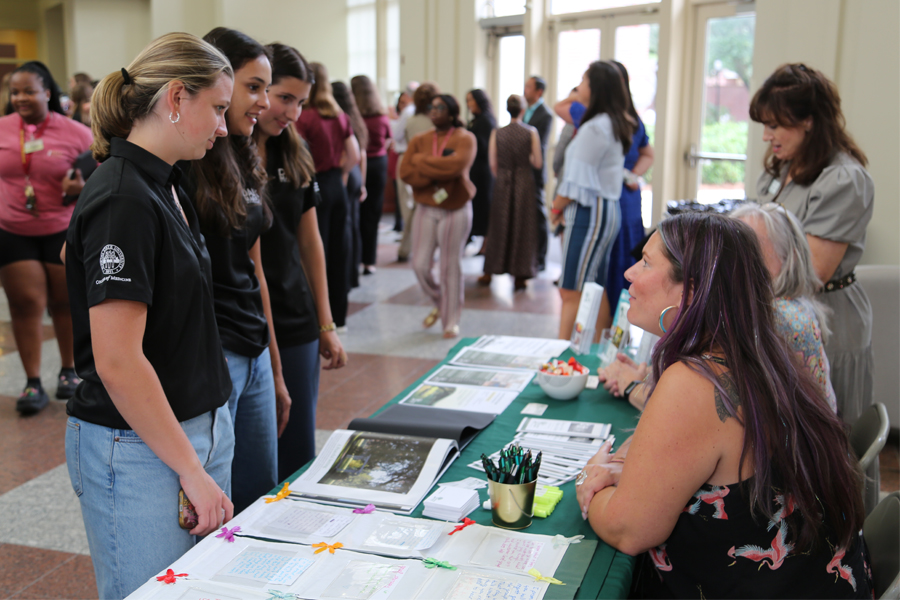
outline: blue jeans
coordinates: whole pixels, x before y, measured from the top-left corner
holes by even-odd
[[[257,499],[274,488],[278,482],[277,451],[277,431],[274,381],[268,348],[257,358],[251,358],[223,349],[233,384],[233,390],[227,404],[234,424],[235,448],[232,469],[232,496],[235,514],[245,509]]]
[[[279,480],[284,480],[315,457],[315,444],[316,410],[319,382],[320,363],[319,352],[319,339],[306,344],[280,349],[284,379],[292,400],[288,424],[278,441],[278,458]]]
[[[79,498],[100,598],[124,598],[181,556],[196,543],[195,537],[178,525],[179,477],[131,430],[111,429],[71,417],[67,421],[66,440],[66,456],[69,475],[74,491]],[[224,407],[180,423],[204,467],[222,489],[229,493],[234,440],[233,428],[228,410]]]

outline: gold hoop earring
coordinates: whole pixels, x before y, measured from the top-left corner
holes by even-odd
[[[677,308],[677,306],[673,305],[665,308],[661,313],[659,319],[659,326],[661,330],[664,334],[668,332],[667,331],[663,323],[664,318],[667,312],[672,309]]]

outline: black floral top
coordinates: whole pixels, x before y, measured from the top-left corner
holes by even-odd
[[[836,548],[828,536],[818,549],[801,553],[794,548],[788,518],[794,510],[792,499],[773,489],[775,516],[772,522],[751,516],[747,485],[712,486],[705,483],[693,496],[681,514],[668,540],[642,557],[635,575],[635,594],[644,597],[712,598],[873,598],[871,574],[866,558],[865,544],[860,533],[858,542],[850,549]]]

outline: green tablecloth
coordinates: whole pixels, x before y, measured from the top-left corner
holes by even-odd
[[[441,481],[455,481],[473,476],[481,477],[480,472],[466,466],[484,453],[490,455],[511,440],[523,416],[519,411],[530,402],[538,402],[550,405],[542,418],[610,423],[618,444],[625,440],[637,423],[638,412],[626,402],[611,396],[601,387],[596,390],[586,390],[574,401],[558,401],[547,397],[536,383],[532,383],[518,396],[516,400],[468,445],[461,455],[442,477]],[[628,594],[634,562],[633,557],[621,553],[599,540],[587,522],[582,519],[575,497],[574,481],[563,485],[564,498],[547,519],[535,518],[532,525],[524,532],[549,535],[561,534],[567,537],[584,534],[586,540],[598,540],[597,547],[576,598],[625,598]],[[490,512],[479,508],[469,516],[481,525],[492,526]],[[472,344],[477,338],[464,338],[448,353],[448,357],[435,368],[447,363],[462,347]],[[595,372],[600,360],[595,354],[575,357],[583,364]],[[545,598],[552,599],[558,593],[572,598],[571,588],[563,590],[558,586],[551,586]],[[426,375],[380,409],[396,403],[426,379]],[[479,490],[481,502],[488,499],[487,489]],[[410,516],[422,517],[421,505]],[[288,480],[292,481],[304,471],[306,466]],[[568,351],[561,356],[566,359],[573,354]]]

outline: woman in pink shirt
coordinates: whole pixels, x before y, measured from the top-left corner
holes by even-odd
[[[40,374],[43,314],[49,305],[62,362],[57,391],[57,399],[70,399],[79,381],[74,370],[72,325],[65,276],[60,254],[74,207],[65,197],[78,196],[84,184],[80,171],[70,172],[77,156],[89,148],[92,138],[90,129],[66,117],[61,107],[59,89],[46,67],[41,62],[31,61],[13,71],[9,84],[12,113],[0,119],[0,279],[8,300],[14,336],[27,377],[26,386],[15,407],[23,415],[36,413],[47,405],[49,398],[41,383]]]
[[[364,266],[364,274],[374,274],[377,254],[378,227],[383,209],[385,187],[387,182],[387,171],[388,163],[387,152],[392,140],[392,133],[390,121],[386,114],[374,84],[366,75],[361,75],[351,78],[351,87],[368,132],[368,142],[366,150],[366,177],[365,182],[367,194],[361,206],[360,221],[360,232],[362,244],[362,262]]]

